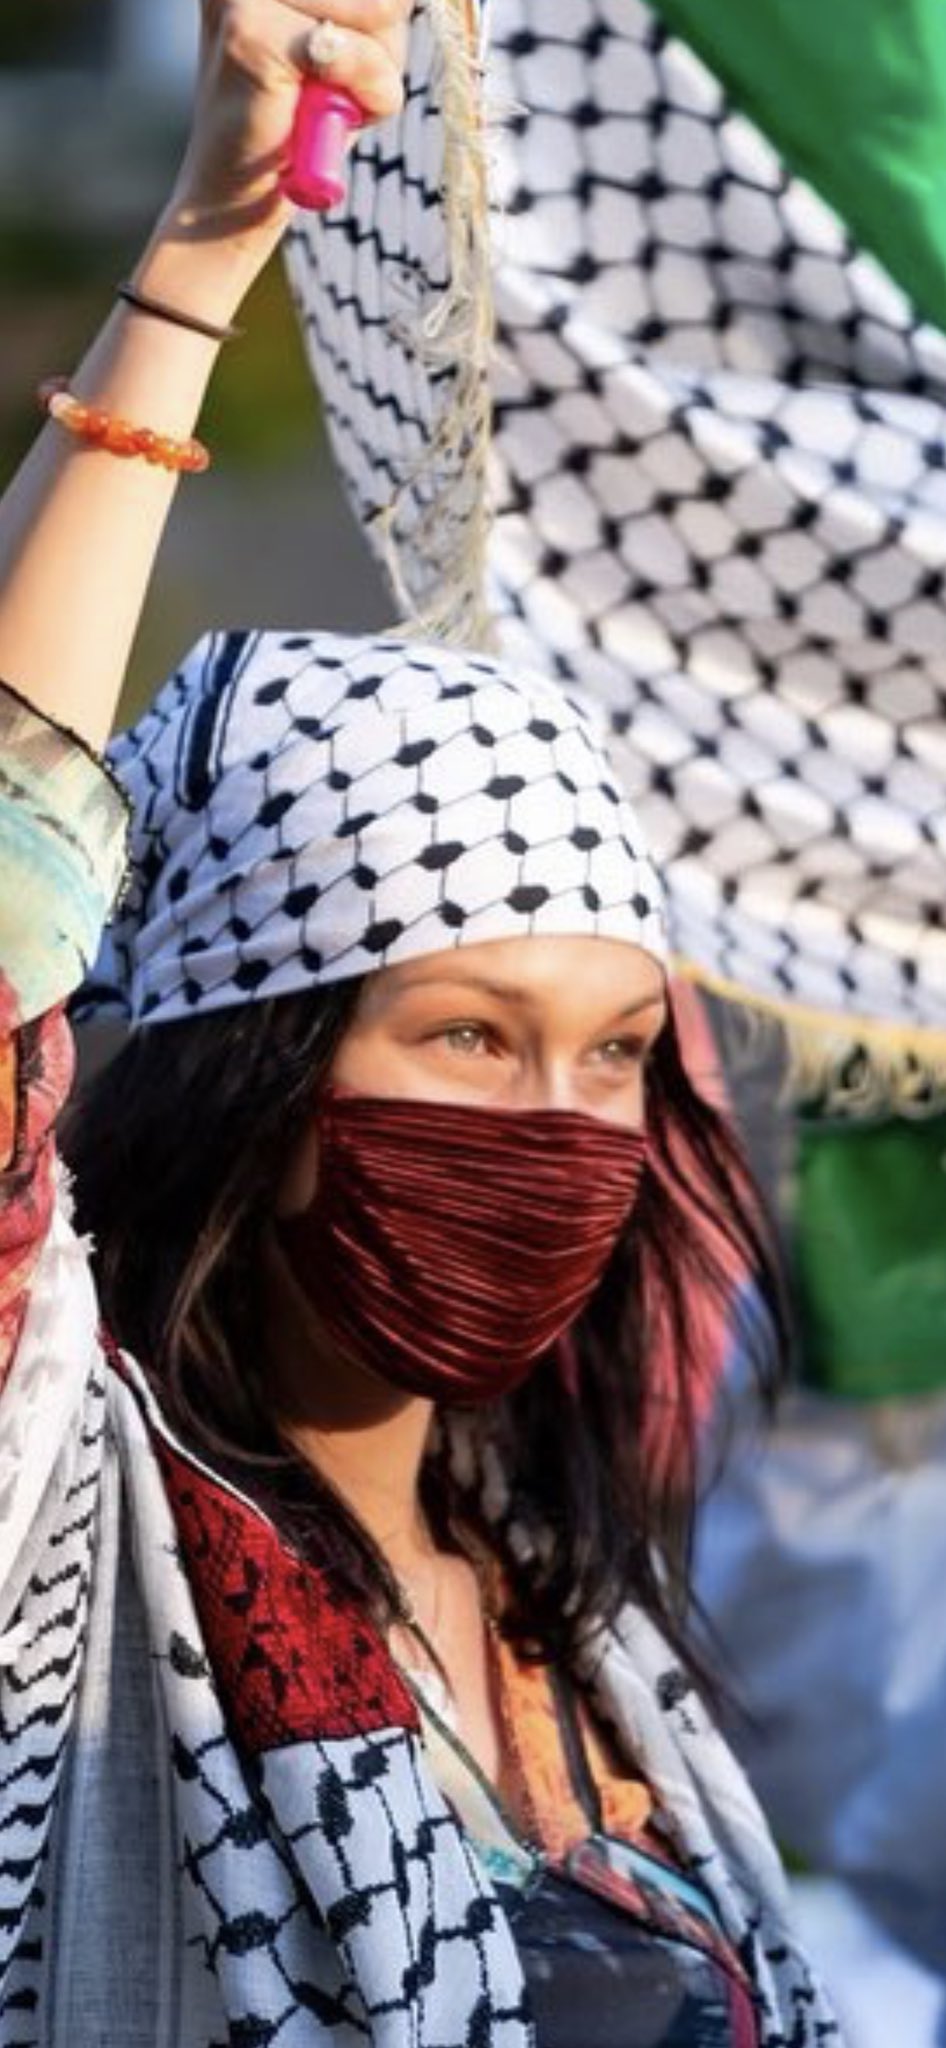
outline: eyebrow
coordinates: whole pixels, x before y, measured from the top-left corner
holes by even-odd
[[[453,976],[448,974],[429,977],[403,984],[390,992],[395,999],[414,994],[445,989],[456,990],[479,995],[485,994],[501,1001],[511,1002],[521,1008],[531,1007],[533,999],[529,991],[512,984],[491,981],[480,977]],[[658,1005],[666,1006],[666,991],[661,985],[639,997],[623,1008],[612,1013],[615,1022],[623,1021]]]

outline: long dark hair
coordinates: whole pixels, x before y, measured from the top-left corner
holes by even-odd
[[[561,1660],[572,1657],[591,1622],[611,1619],[627,1597],[634,1597],[681,1648],[697,1468],[698,1393],[707,1364],[699,1304],[731,1294],[732,1262],[750,1272],[768,1316],[753,1315],[742,1340],[755,1347],[760,1380],[773,1385],[784,1334],[776,1263],[740,1149],[727,1124],[690,1085],[671,1023],[662,1032],[647,1068],[647,1115],[654,1153],[636,1209],[593,1299],[571,1335],[568,1371],[551,1355],[516,1394],[464,1425],[496,1442],[508,1484],[509,1511],[484,1530],[476,1497],[454,1467],[449,1426],[439,1432],[422,1474],[424,1505],[440,1541],[462,1543],[464,1530],[499,1550],[511,1594],[505,1628],[527,1651]],[[357,1004],[360,983],[355,982],[139,1030],[80,1096],[65,1138],[76,1181],[79,1229],[92,1233],[104,1318],[112,1336],[147,1367],[169,1424],[187,1446],[258,1500],[297,1547],[339,1575],[353,1596],[384,1623],[398,1612],[397,1588],[375,1544],[331,1487],[279,1438],[268,1409],[262,1249],[280,1167],[312,1107]],[[523,1565],[512,1520],[545,1532]]]

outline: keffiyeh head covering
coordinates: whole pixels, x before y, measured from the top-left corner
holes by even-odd
[[[589,935],[628,941],[662,959],[665,946],[660,886],[629,802],[621,793],[590,719],[551,684],[476,656],[392,639],[258,631],[210,635],[199,643],[138,724],[114,743],[110,758],[133,807],[131,883],[80,1007],[80,1015],[120,1007],[135,1022],[164,1021],[335,981],[460,944],[537,934]]]

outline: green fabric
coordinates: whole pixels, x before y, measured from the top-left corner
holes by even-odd
[[[836,1394],[865,1400],[929,1393],[946,1387],[946,1115],[919,1121],[896,1120],[868,1127],[799,1125],[794,1243],[805,1378]]]
[[[656,14],[693,47],[725,86],[735,104],[751,116],[792,169],[806,178],[832,205],[860,241],[878,257],[927,319],[946,329],[946,0],[654,0]]]

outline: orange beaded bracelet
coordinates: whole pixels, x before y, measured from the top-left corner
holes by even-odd
[[[39,388],[38,397],[42,409],[61,426],[80,439],[111,454],[126,457],[138,456],[152,464],[173,472],[200,473],[209,467],[211,457],[205,445],[195,438],[177,440],[145,427],[140,427],[95,405],[82,402],[70,392],[66,378],[56,377],[44,381]]]

